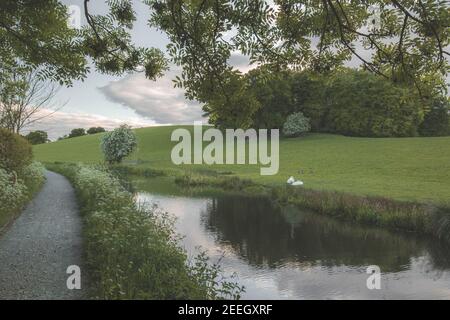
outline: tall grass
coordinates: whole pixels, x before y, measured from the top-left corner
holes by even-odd
[[[220,266],[209,264],[206,254],[202,253],[190,260],[180,246],[180,238],[173,230],[173,220],[170,215],[153,206],[137,204],[132,194],[126,190],[117,177],[105,168],[79,165],[48,165],[49,169],[65,174],[72,182],[77,192],[85,223],[84,233],[87,262],[91,276],[92,297],[102,299],[206,299],[239,298],[242,288],[233,282],[226,280],[217,281],[221,273]]]
[[[180,175],[176,176],[175,181],[176,184],[186,187],[200,187],[207,186],[221,188],[227,190],[237,191],[241,191],[247,188],[254,186],[255,184],[254,182],[248,179],[242,179],[238,177],[234,176],[225,176],[203,175],[196,173],[187,173]]]

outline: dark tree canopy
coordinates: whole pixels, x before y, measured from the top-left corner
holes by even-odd
[[[101,133],[107,131],[102,127],[93,127],[89,128],[86,132],[88,134],[92,134]]]
[[[86,74],[88,70],[84,52],[82,49],[80,40],[77,36],[77,31],[68,27],[67,8],[57,0],[2,0],[0,4],[0,69],[4,72],[6,68],[10,68],[20,63],[34,69],[41,67],[40,76],[69,85],[74,79],[82,79]]]
[[[447,1],[406,0],[390,1],[378,0],[356,1],[332,0],[277,0],[273,1],[257,0],[189,0],[149,1],[154,9],[151,23],[166,32],[170,39],[169,52],[173,60],[184,68],[182,77],[177,80],[177,85],[186,87],[188,96],[206,102],[220,90],[226,97],[226,79],[235,77],[236,72],[229,64],[230,53],[239,52],[249,57],[251,62],[264,64],[275,70],[290,69],[299,70],[305,68],[320,72],[327,72],[353,59],[359,61],[363,68],[395,82],[402,82],[415,87],[425,99],[439,91],[445,90],[444,76],[449,70],[448,51],[450,28],[450,9]]]
[[[68,18],[67,7],[57,0],[2,0],[0,4],[0,69],[12,68],[18,64],[27,66],[33,69],[39,68],[41,77],[55,81],[65,85],[71,85],[73,80],[83,80],[89,71],[88,64],[88,58],[92,59],[97,69],[102,72],[117,75],[131,71],[144,71],[148,79],[153,79],[161,74],[166,68],[166,61],[162,52],[154,48],[141,48],[134,45],[131,40],[130,31],[136,18],[131,0],[106,0],[109,11],[106,15],[93,15],[89,10],[89,0],[84,0],[84,15],[88,24],[79,30],[68,27]]]
[[[75,128],[77,129],[72,129],[69,135],[68,134],[68,138],[71,138],[78,137],[86,135],[86,130],[83,128]]]
[[[36,130],[38,131],[32,131],[28,133],[25,137],[32,145],[34,145],[46,143],[49,141],[47,132],[40,130]]]

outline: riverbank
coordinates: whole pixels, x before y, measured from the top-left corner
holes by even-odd
[[[73,165],[67,164],[47,164],[48,169],[62,174],[69,178],[76,191],[84,221],[83,234],[87,267],[90,275],[91,298],[101,299],[218,299],[223,298],[238,299],[242,289],[226,279],[217,283],[216,278],[222,273],[219,266],[209,264],[207,256],[200,251],[195,257],[188,257],[180,245],[180,237],[174,231],[172,218],[154,206],[139,205],[123,183],[108,170],[100,166]]]
[[[154,170],[125,166],[116,166],[114,170],[124,176],[129,175],[148,178],[159,176],[171,176],[175,184],[185,188],[214,188],[228,192],[250,195],[262,196],[268,198],[282,206],[293,205],[301,209],[306,209],[344,221],[366,225],[417,233],[425,235],[429,235],[446,242],[450,242],[450,205],[433,203],[421,203],[409,201],[400,201],[381,197],[361,196],[336,191],[314,190],[303,187],[266,185],[250,180],[211,171],[201,173]]]
[[[184,188],[175,184],[173,177],[161,176],[150,178],[133,177],[132,181],[139,201],[156,203],[176,217],[175,229],[183,236],[183,245],[189,253],[199,246],[208,249],[208,255],[213,262],[220,259],[223,269],[236,271],[236,280],[246,288],[241,299],[448,299],[450,295],[450,251],[448,246],[433,238],[407,232],[395,231],[345,222],[291,205],[279,206],[268,198],[208,188]],[[370,290],[366,287],[367,267],[377,265],[382,273],[382,290]]]

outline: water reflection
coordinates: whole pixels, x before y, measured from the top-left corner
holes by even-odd
[[[236,272],[247,290],[243,298],[290,299],[310,298],[314,299],[417,298],[450,298],[450,262],[448,249],[436,242],[408,234],[346,224],[317,214],[298,211],[295,207],[277,208],[267,199],[236,196],[225,196],[210,198],[191,198],[141,194],[141,198],[154,202],[178,217],[177,230],[185,236],[184,245],[190,253],[199,245],[208,250],[213,260],[225,253],[222,263],[227,272]],[[366,285],[366,267],[373,264],[380,266],[382,273],[382,290],[367,290]]]

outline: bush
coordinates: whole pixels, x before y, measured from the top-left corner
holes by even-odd
[[[131,154],[137,145],[137,139],[134,133],[128,125],[124,125],[111,132],[106,133],[102,138],[101,145],[102,150],[106,161],[111,164],[115,163],[119,163],[126,157]]]
[[[288,137],[294,137],[310,131],[311,129],[310,123],[310,119],[304,116],[302,112],[298,112],[288,116],[285,123],[284,122],[283,130],[283,134]]]
[[[16,175],[13,173],[0,168],[0,218],[8,213],[14,209],[18,205],[16,204],[22,203],[26,195],[26,186],[20,181],[18,181]],[[0,227],[2,226],[0,223]]]
[[[449,102],[446,98],[442,97],[434,100],[430,110],[425,116],[424,120],[420,126],[419,133],[423,136],[443,136],[450,135],[450,117],[449,113],[450,109],[449,106]]]
[[[20,176],[18,177],[14,171],[9,172],[4,169],[0,168],[0,229],[10,221],[14,216],[32,196],[39,188],[44,180],[44,168],[40,163],[34,162],[23,168]]]
[[[31,163],[32,159],[32,148],[30,143],[24,138],[19,135],[14,133],[7,129],[0,128],[0,168],[2,168],[9,172],[15,171],[13,172],[19,173],[23,168]]]
[[[329,110],[326,115],[325,121],[326,125],[325,131],[353,136],[380,137],[417,136],[418,126],[422,119],[422,110],[414,93],[409,89],[398,86],[383,78],[365,71],[348,70],[344,72],[340,72],[333,76],[327,89],[327,96],[331,97],[329,103]]]
[[[33,161],[31,164],[23,168],[21,172],[21,177],[25,182],[29,191],[32,191],[44,181],[44,177],[45,167],[39,162]]]

